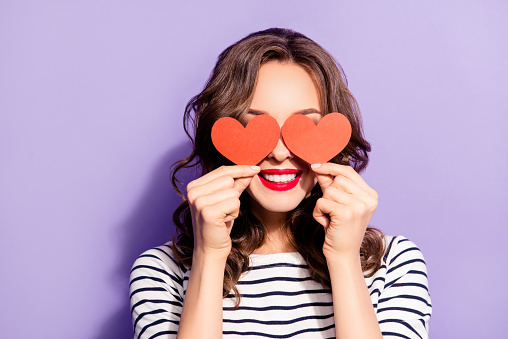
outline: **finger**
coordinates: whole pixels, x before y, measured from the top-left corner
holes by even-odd
[[[344,205],[350,205],[354,204],[358,202],[358,199],[354,196],[342,190],[342,189],[331,186],[330,186],[324,191],[322,199],[323,198]]]
[[[355,183],[364,190],[368,193],[378,195],[363,179],[351,166],[337,164],[335,163],[324,163],[322,164],[313,164],[311,167],[313,171],[317,174],[328,175],[335,177],[341,175],[348,178]]]
[[[334,177],[333,183],[329,186],[332,187],[337,188],[349,194],[360,196],[364,196],[369,194],[371,192],[367,192],[355,182],[350,179],[347,177],[341,175]]]
[[[239,207],[232,212],[226,215],[226,216],[224,219],[224,221],[230,233],[230,231],[235,219],[239,216]]]
[[[232,225],[231,221],[235,220],[238,217],[239,213],[240,204],[240,200],[236,198],[231,198],[224,200],[210,206],[210,207],[217,211],[220,211],[217,221],[221,223],[225,223],[229,230],[230,231]]]
[[[377,193],[373,190],[366,191],[359,186],[355,182],[344,176],[340,175],[334,178],[334,182],[324,192],[324,194],[329,191],[336,194],[335,191],[336,190],[344,192],[353,199],[347,203],[351,205],[354,204],[365,204],[368,206],[377,206],[377,202],[378,198]]]
[[[201,210],[201,217],[205,222],[216,225],[222,225],[226,216],[231,215],[237,215],[240,205],[239,199],[235,198],[228,198],[228,199],[220,201],[215,204],[206,206]]]
[[[377,200],[365,193],[361,196],[352,195],[345,192],[339,188],[337,188],[330,186],[324,193],[322,198],[339,204],[343,207],[347,207],[356,212],[357,214],[362,215],[367,212],[372,212],[376,209],[377,205]],[[334,212],[337,213],[337,211]]]
[[[234,184],[233,188],[240,194],[249,186],[252,181],[254,177],[255,176],[248,176],[250,177],[245,177],[239,178],[234,180]]]
[[[321,198],[317,200],[316,205],[313,212],[313,218],[321,224],[326,228],[332,220],[351,220],[354,216],[354,209],[349,206],[340,204],[328,199]]]
[[[196,197],[203,195],[207,195],[215,191],[216,191],[233,187],[241,194],[243,191],[249,184],[256,172],[252,175],[244,178],[240,177],[238,183],[235,182],[235,178],[236,174],[233,176],[226,174],[218,177],[216,173],[212,176],[208,176],[208,174],[192,182],[187,186],[187,197],[189,201],[193,201]],[[252,170],[256,171],[255,169]]]
[[[251,177],[260,172],[260,168],[258,166],[238,165],[233,166],[222,166],[193,181],[187,185],[187,191],[197,186],[201,186],[219,177],[224,176],[229,176],[233,178]]]
[[[226,189],[211,193],[212,194],[198,196],[193,202],[194,209],[199,211],[202,210],[208,206],[214,205],[222,201],[227,200],[231,198],[239,199],[239,195],[238,191],[233,188],[228,188],[230,189]]]
[[[333,176],[326,174],[315,173],[317,180],[323,192],[333,183]]]
[[[187,198],[191,203],[200,197],[209,195],[219,191],[229,189],[234,187],[234,179],[229,176],[222,176],[210,181],[205,184],[194,187],[187,191]]]
[[[250,184],[253,178],[253,176],[239,178],[235,179],[230,176],[224,175],[226,176],[219,177],[205,184],[192,188],[188,193],[188,200],[192,201],[193,197],[198,197],[202,195],[207,195],[217,191],[232,188],[236,190],[239,196]]]
[[[330,222],[331,216],[334,212],[340,205],[328,199],[321,198],[316,201],[315,207],[313,211],[313,216],[316,221],[322,225],[325,229],[329,226]]]
[[[348,178],[343,176],[338,176],[334,178],[330,175],[326,174],[316,174],[317,180],[320,185],[323,192],[325,192],[330,188],[340,188],[345,192],[351,194],[362,196],[366,195],[366,192],[361,188],[354,182]]]

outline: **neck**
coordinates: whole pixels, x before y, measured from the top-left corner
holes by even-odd
[[[295,252],[296,250],[289,241],[285,223],[287,212],[277,212],[269,211],[263,208],[255,202],[253,202],[251,211],[261,222],[265,229],[265,238],[262,245],[253,252],[257,254],[266,254],[288,252]]]

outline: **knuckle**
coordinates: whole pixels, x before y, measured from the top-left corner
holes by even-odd
[[[345,182],[346,178],[344,176],[340,175],[338,176],[336,176],[334,180],[334,183],[340,186],[342,186]]]
[[[188,194],[192,189],[193,189],[195,184],[194,185],[194,181],[192,181],[188,183],[186,187],[186,190]]]
[[[366,202],[362,201],[361,201],[357,204],[356,205],[356,210],[359,214],[363,214],[364,213],[368,210],[368,206]]]
[[[323,197],[319,198],[316,202],[316,207],[320,207],[319,208],[323,207],[323,203],[324,205],[325,203],[326,198]]]
[[[346,170],[350,172],[351,173],[356,173],[355,169],[353,167],[349,165],[347,165],[346,168]]]
[[[201,216],[203,220],[208,221],[212,220],[214,217],[214,213],[215,215],[214,209],[209,207],[210,206],[206,206],[201,209]]]
[[[193,202],[194,207],[198,210],[202,210],[204,206],[203,202],[203,198],[202,197],[198,197],[194,199]]]
[[[347,208],[343,210],[343,217],[346,219],[353,219],[354,217],[354,213],[352,209],[351,208]]]
[[[334,200],[332,201],[338,200],[336,199],[340,197],[340,192],[342,191],[338,188],[331,186],[330,186],[325,190],[327,191],[323,194],[323,198],[324,198],[327,200]]]
[[[247,189],[248,185],[245,182],[241,181],[237,181],[237,184],[242,191],[246,189]]]
[[[369,209],[370,210],[372,211],[376,209],[378,205],[378,201],[377,199],[373,199],[370,204]]]
[[[187,189],[187,198],[190,204],[192,204],[196,198],[195,190],[191,188],[192,189]]]
[[[235,198],[233,203],[236,209],[239,209],[240,207],[241,202],[240,201],[238,198]]]
[[[227,205],[227,207],[226,207],[228,211],[234,210],[233,214],[237,213],[240,207],[240,201],[238,198],[232,197],[230,198],[224,200],[224,201]],[[232,214],[230,213],[228,212],[228,214]]]
[[[224,165],[220,166],[217,170],[217,171],[223,173],[221,172],[226,172],[228,167]]]
[[[237,199],[239,198],[240,194],[235,188],[231,188],[227,190],[227,195],[230,197]]]
[[[233,186],[235,182],[235,180],[230,176],[224,176],[222,180],[223,180],[225,185],[229,187],[233,187]]]
[[[379,198],[379,193],[378,195],[377,191],[373,190],[373,197],[374,197],[376,201],[376,203]]]

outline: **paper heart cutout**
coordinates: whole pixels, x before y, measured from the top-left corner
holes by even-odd
[[[256,165],[264,159],[276,146],[280,138],[280,129],[276,120],[272,117],[268,115],[259,115],[251,119],[245,128],[238,120],[230,117],[225,117],[216,121],[212,128],[211,133],[212,141],[215,147],[221,154],[234,163],[238,165]]]
[[[310,164],[321,163],[327,162],[341,152],[347,145],[351,136],[351,126],[348,120],[343,114],[335,113],[330,113],[322,117],[317,126],[314,123],[309,117],[301,114],[296,114],[288,118],[282,127],[282,137],[287,148],[294,154]]]

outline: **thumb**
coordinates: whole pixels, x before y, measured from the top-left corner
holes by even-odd
[[[321,174],[315,173],[317,180],[323,192],[325,191],[325,189],[329,187],[333,182],[333,176],[332,176],[328,174]]]
[[[312,163],[311,168],[315,174],[318,182],[323,192],[328,187],[333,183],[333,179],[334,179],[332,175],[327,173],[317,173],[314,169],[318,169],[323,165],[321,164],[313,164]]]
[[[234,185],[233,188],[237,190],[239,193],[240,194],[248,187],[253,179],[254,176],[249,176],[251,177],[243,177],[235,179]]]
[[[312,214],[315,220],[322,225],[325,229],[329,226],[330,222],[330,216],[329,218],[330,209],[326,200],[322,198],[321,198],[317,200],[315,207]]]

